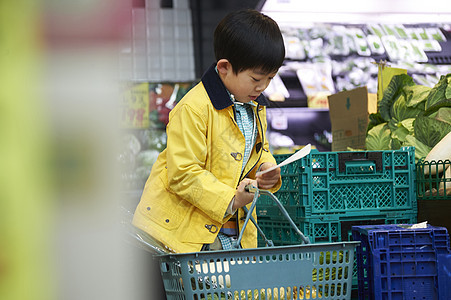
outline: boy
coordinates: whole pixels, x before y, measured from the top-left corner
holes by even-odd
[[[217,62],[208,69],[198,84],[190,90],[171,112],[167,130],[167,147],[159,156],[153,167],[134,216],[133,224],[164,244],[170,250],[176,252],[194,252],[204,250],[231,249],[244,221],[242,207],[252,202],[253,194],[246,192],[244,188],[249,184],[275,192],[281,185],[280,168],[258,176],[257,171],[268,169],[276,164],[269,150],[265,134],[267,126],[265,105],[267,101],[262,94],[282,64],[285,56],[283,40],[278,25],[270,18],[254,10],[241,10],[228,14],[218,25],[214,34],[214,49]],[[241,248],[257,248],[257,230],[253,224],[248,224],[242,238]]]

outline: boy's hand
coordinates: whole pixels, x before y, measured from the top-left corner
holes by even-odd
[[[253,199],[255,194],[245,191],[245,187],[249,184],[251,184],[257,187],[257,181],[255,180],[248,179],[246,178],[241,181],[238,187],[235,195],[235,199],[233,204],[232,209],[235,210],[244,206],[251,202],[252,202]]]
[[[264,174],[258,174],[256,178],[258,183],[258,187],[262,189],[269,189],[273,187],[278,181],[280,177],[280,172],[281,172],[280,168],[277,168]],[[273,163],[266,162],[261,165],[260,170],[261,171],[263,171],[272,167],[275,166]]]

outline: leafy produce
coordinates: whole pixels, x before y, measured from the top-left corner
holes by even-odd
[[[375,126],[367,133],[366,145],[369,150],[389,150],[392,148],[390,147],[391,141],[391,133],[387,125],[387,123],[383,123]]]
[[[395,75],[384,92],[383,98],[378,102],[378,112],[369,116],[369,125],[367,130],[366,147],[369,150],[396,150],[405,146],[414,146],[416,149],[415,157],[417,161],[421,158],[426,157],[434,146],[438,144],[447,134],[451,132],[451,73],[442,76],[436,85],[432,88],[421,85],[416,85],[411,77],[405,74]]]
[[[403,74],[398,74],[400,75],[395,75],[392,79],[384,92],[384,96],[378,104],[378,110],[385,121],[389,121],[392,116],[392,108],[394,103],[402,94],[404,86],[410,86],[415,85],[414,81],[409,75]]]

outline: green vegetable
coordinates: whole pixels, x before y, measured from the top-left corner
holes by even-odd
[[[419,114],[415,123],[415,131],[414,133],[418,140],[431,147],[434,147],[445,135],[451,131],[451,119],[447,118],[445,117],[450,115],[451,115],[451,99],[445,99],[437,102],[425,111]],[[436,85],[433,89],[436,91],[440,90],[444,90],[444,88]],[[441,80],[442,81],[441,85],[448,84]],[[442,119],[444,115],[446,120],[442,120]],[[434,92],[435,96],[437,94]]]
[[[392,148],[395,149],[399,149],[403,144],[405,142],[408,135],[413,135],[414,129],[413,123],[415,119],[413,118],[409,118],[398,123],[398,125],[396,129],[392,131],[391,137],[392,139]]]
[[[386,123],[386,122],[382,117],[380,113],[381,112],[376,112],[378,113],[373,113],[369,115],[369,122],[367,131],[371,130],[373,127],[379,124]]]
[[[403,91],[405,94],[406,99],[406,103],[408,107],[416,107],[421,106],[422,110],[424,110],[425,104],[425,98],[427,97],[431,90],[431,88],[426,86],[420,85],[415,85],[413,86],[405,86],[403,87]]]
[[[370,131],[367,132],[366,142],[366,146],[367,150],[391,150],[391,133],[386,122],[373,127]]]
[[[405,95],[401,94],[398,98],[393,104],[391,109],[391,113],[392,117],[390,120],[391,123],[396,123],[393,125],[398,126],[398,123],[406,119],[414,118],[420,114],[424,109],[423,110],[420,105],[417,106],[420,106],[419,108],[410,106],[411,107],[408,106]]]
[[[394,103],[402,93],[403,87],[406,86],[410,86],[415,85],[414,80],[408,75],[404,74],[394,75],[389,84],[384,92],[383,98],[381,100],[378,104],[378,110],[385,121],[389,121],[392,116],[391,113],[391,109]]]
[[[451,89],[450,85],[451,77],[451,72],[450,74],[441,76],[438,83],[432,88],[426,99],[426,109],[430,108],[430,107],[444,99],[451,99]]]
[[[448,112],[450,111],[449,108],[451,108],[451,98],[443,100],[442,100],[438,102],[432,106],[427,109],[424,114],[427,116],[431,115],[436,112],[440,110],[442,110],[442,113]],[[450,122],[450,120],[447,120],[447,122]],[[445,109],[443,110],[441,109]],[[447,108],[449,109],[446,109]]]
[[[433,118],[427,117],[423,115],[418,116],[414,124],[414,134],[417,138],[421,142],[428,146],[433,147],[448,133],[451,131],[451,124],[440,121]]]
[[[378,104],[378,112],[374,114],[370,114],[366,140],[366,148],[369,150],[395,150],[405,146],[413,146],[416,148],[415,155],[416,160],[426,157],[433,147],[443,139],[451,130],[451,73],[445,76],[441,76],[437,84],[432,88],[413,83],[413,79],[408,75],[403,74],[394,76],[385,91],[382,99]]]
[[[433,117],[438,120],[446,123],[451,124],[451,109],[449,108],[440,108],[437,112]]]
[[[430,152],[432,148],[424,144],[418,140],[412,135],[408,135],[407,134],[405,142],[401,145],[404,146],[414,146],[415,148],[415,160],[418,161],[422,158],[426,157]]]

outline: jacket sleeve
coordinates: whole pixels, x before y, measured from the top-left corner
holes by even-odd
[[[172,110],[170,121],[167,127],[167,159],[168,189],[173,193],[197,207],[214,220],[220,223],[226,222],[224,217],[230,202],[235,194],[235,188],[224,184],[209,171],[205,168],[207,156],[209,153],[207,137],[208,124],[205,116],[187,105],[182,105]]]

